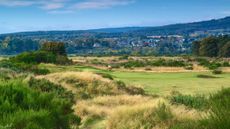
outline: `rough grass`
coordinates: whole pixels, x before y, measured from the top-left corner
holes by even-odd
[[[130,95],[119,95],[117,96],[102,96],[98,97],[88,100],[84,100],[78,101],[74,107],[75,111],[75,114],[79,115],[82,119],[82,124],[81,128],[88,128],[92,129],[96,128],[109,129],[138,129],[143,128],[149,129],[155,127],[162,129],[168,127],[175,122],[184,120],[185,119],[192,120],[196,120],[200,118],[200,112],[192,109],[187,109],[183,106],[170,105],[168,101],[162,98],[154,98],[145,96],[137,95],[134,96]],[[165,106],[160,105],[165,102]]]
[[[68,90],[73,92],[76,96],[77,98],[84,99],[92,98],[97,96],[106,95],[112,95],[131,94],[142,94],[143,90],[139,88],[132,87],[128,87],[123,83],[118,82],[110,79],[104,78],[100,75],[89,72],[63,72],[59,73],[55,73],[44,76],[39,76],[36,78],[42,78],[47,79],[52,82],[57,84],[61,84],[62,86]]]
[[[120,95],[118,96],[111,96],[97,97],[90,100],[84,100],[77,102],[76,106],[74,108],[77,115],[81,116],[82,120],[82,129],[85,128],[90,128],[95,129],[93,128],[98,128],[98,126],[102,126],[103,129],[105,129],[108,124],[108,120],[113,114],[117,114],[121,109],[129,109],[143,105],[148,106],[152,106],[156,104],[162,99],[154,99],[150,97],[146,97],[138,95],[134,96],[128,95]],[[96,125],[99,123],[103,123],[104,124]]]

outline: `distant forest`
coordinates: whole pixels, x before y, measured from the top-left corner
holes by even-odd
[[[170,25],[158,27],[137,27],[115,28],[110,28],[90,30],[78,31],[48,31],[26,32],[7,34],[0,34],[0,55],[13,55],[21,53],[27,51],[32,51],[40,49],[43,43],[48,42],[46,41],[62,42],[65,44],[66,50],[68,54],[85,55],[103,56],[116,55],[126,55],[147,56],[156,55],[154,56],[163,55],[168,55],[172,56],[174,55],[189,54],[193,53],[198,56],[204,56],[215,57],[219,56],[224,57],[229,57],[228,51],[229,43],[226,43],[229,41],[228,37],[218,37],[221,35],[230,35],[230,16],[225,18],[220,19],[191,23]],[[166,40],[165,42],[161,42],[154,44],[151,46],[145,45],[146,40],[148,36],[153,36],[156,35],[164,36],[173,35],[179,35],[183,37],[184,41],[179,43],[174,41]],[[142,41],[143,46],[134,45],[130,45],[134,41],[138,44],[139,41]],[[216,36],[205,39],[194,43],[192,48],[192,42],[210,36]],[[196,37],[192,36],[196,34]]]

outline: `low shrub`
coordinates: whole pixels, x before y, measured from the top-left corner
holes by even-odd
[[[198,104],[199,106],[200,104],[200,102],[205,101],[203,102],[207,104],[207,111],[208,111],[206,116],[203,116],[201,120],[186,121],[182,121],[178,122],[171,127],[170,129],[229,129],[230,127],[230,118],[229,120],[230,112],[230,88],[225,88],[227,89],[223,89],[214,94],[212,94],[209,98],[204,101],[202,97],[200,101]],[[184,101],[178,100],[176,100],[177,102],[185,104],[184,103]],[[176,99],[172,100],[175,101],[175,100]],[[195,101],[197,101],[196,98]]]
[[[59,97],[62,98],[66,98],[64,99],[71,101],[69,102],[74,102],[74,95],[70,92],[65,90],[62,86],[58,85],[55,84],[47,80],[43,79],[39,79],[31,78],[28,82],[28,86],[33,89],[37,91],[48,93],[50,93],[54,94]]]
[[[167,67],[185,67],[190,66],[192,65],[182,60],[169,60],[163,59],[159,59],[157,60],[144,60],[146,61],[138,60],[129,60],[128,62],[122,63],[120,65],[126,68],[139,67],[154,66],[160,67],[158,66]]]
[[[0,64],[0,68],[3,68],[10,69],[16,72],[29,72],[33,73],[37,75],[43,75],[48,74],[51,72],[47,69],[41,69],[35,64],[29,64],[22,62],[16,62],[8,60],[4,60],[6,61],[1,61]]]
[[[46,63],[63,64],[70,64],[71,62],[72,61],[68,59],[67,56],[61,55],[57,55],[53,53],[44,51],[36,51],[32,52],[25,52],[18,55],[14,57],[11,57],[9,60],[12,62],[18,63],[33,64]]]
[[[196,76],[199,78],[209,79],[213,79],[218,78],[218,77],[210,75],[206,75],[200,74]]]
[[[214,74],[222,74],[223,73],[222,70],[220,70],[216,69],[211,72]]]
[[[228,62],[224,62],[222,66],[225,67],[230,67],[230,63]]]
[[[206,122],[206,126],[210,129],[229,129],[230,127],[230,118],[229,120],[230,112],[230,88],[225,88],[227,89],[223,89],[215,94],[211,95],[210,100],[210,115],[204,121]]]
[[[215,61],[209,61],[208,59],[204,58],[197,58],[196,60],[199,64],[200,65],[205,67],[211,70],[213,70],[217,69],[221,67],[229,67],[229,65],[230,67],[229,62],[225,62]]]
[[[202,126],[202,125],[199,121],[195,120],[182,120],[184,121],[179,121],[172,125],[169,129],[208,129],[206,127]]]
[[[197,95],[197,96],[188,95],[176,94],[178,95],[174,95],[170,97],[170,102],[173,104],[182,104],[190,108],[192,108],[202,110],[207,108],[208,106],[208,102],[207,98],[203,97],[205,96],[201,96]]]
[[[63,98],[58,97],[52,93],[42,92],[29,88],[28,85],[20,80],[13,80],[5,82],[1,80],[0,87],[0,125],[4,127],[11,126],[8,128],[18,129],[22,129],[26,128],[31,129],[31,128],[40,129],[53,129],[57,128],[68,129],[70,128],[71,116],[73,115],[73,111],[71,108],[73,104]]]

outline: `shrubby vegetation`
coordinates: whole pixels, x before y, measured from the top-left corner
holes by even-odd
[[[139,67],[153,66],[158,67],[160,66],[165,67],[183,67],[190,66],[192,65],[187,62],[183,60],[172,60],[160,59],[158,60],[149,60],[151,61],[147,60],[146,61],[136,60],[128,60],[128,62],[123,63],[120,65],[126,68]]]
[[[96,59],[92,60],[90,63],[95,65],[110,66],[113,68],[118,68],[122,67],[127,68],[144,67],[184,67],[186,68],[192,67],[192,65],[191,63],[186,61],[187,60],[179,59],[162,59],[164,58],[156,59],[157,60],[153,59],[146,60],[142,59],[138,60],[139,59],[133,59],[131,58],[129,59],[122,57],[118,59],[122,62],[109,63],[111,64],[109,64],[104,62]],[[189,68],[191,69],[193,68]]]
[[[223,90],[216,92],[218,93],[213,94],[208,98],[206,98],[202,96],[195,96],[181,95],[174,96],[171,98],[171,102],[173,103],[182,104],[189,107],[199,109],[204,109],[208,110],[208,112],[206,116],[202,116],[204,117],[200,120],[183,122],[182,123],[178,123],[171,129],[229,129],[230,127],[230,118],[229,120],[230,112],[230,88],[225,88],[227,89],[221,89]]]
[[[65,54],[59,51],[55,51],[47,50],[43,49],[38,51],[32,52],[26,52],[2,61],[0,63],[0,124],[0,128],[19,129],[69,129],[73,127],[78,127],[81,119],[77,116],[73,114],[72,107],[75,101],[74,95],[66,90],[60,86],[52,83],[46,80],[39,80],[32,78],[27,75],[31,73],[40,74],[48,74],[50,70],[37,68],[39,63],[45,63],[66,64],[70,62]],[[52,45],[57,46],[54,50],[59,50],[59,45],[61,46],[60,50],[64,51],[64,46],[59,44],[53,43],[48,43],[52,49]]]
[[[5,68],[9,68],[19,72],[25,71],[27,72],[31,72],[37,74],[47,74],[50,72],[46,69],[42,69],[38,68],[38,64],[43,63],[63,64],[68,64],[72,63],[72,61],[68,59],[66,54],[65,53],[65,49],[64,44],[60,43],[51,43],[47,42],[49,43],[44,43],[42,49],[37,51],[29,52],[25,52],[18,55],[14,57],[10,57],[10,58],[6,60],[0,61],[0,67]]]
[[[11,57],[9,60],[13,62],[16,62],[30,64],[48,63],[61,64],[70,64],[71,62],[67,57],[65,50],[65,47],[63,43],[48,42],[43,44],[41,49],[38,51],[30,52],[26,52],[18,55],[14,57]]]
[[[173,104],[182,104],[188,107],[193,108],[200,110],[204,110],[208,106],[207,99],[205,96],[197,95],[198,96],[187,95],[183,95],[179,93],[180,94],[172,95],[170,98],[170,102]]]
[[[230,67],[230,63],[226,61],[221,61],[217,59],[218,60],[210,60],[206,58],[196,58],[196,60],[199,64],[200,65],[206,67],[211,70],[215,70],[219,68],[220,67]]]
[[[61,91],[53,87],[53,84],[47,83],[41,87],[40,83],[33,83],[32,85],[22,81],[21,79],[17,79],[6,81],[0,79],[0,123],[1,127],[4,127],[18,129],[42,129],[40,128],[47,129],[56,129],[54,128],[70,129],[70,126],[74,125],[78,125],[80,123],[80,119],[73,115],[73,111],[71,108],[72,102],[68,99],[57,94]],[[44,93],[44,89],[50,89],[45,92]]]

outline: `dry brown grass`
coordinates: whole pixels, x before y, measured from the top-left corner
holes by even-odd
[[[160,98],[155,98],[138,95],[133,96],[129,95],[120,95],[116,96],[104,96],[94,98],[90,100],[84,100],[77,102],[75,106],[74,105],[75,114],[79,115],[83,119],[83,123],[89,119],[93,119],[97,118],[102,119],[105,127],[103,128],[112,129],[127,129],[125,128],[134,129],[139,129],[149,127],[156,129],[165,129],[175,122],[185,120],[195,120],[199,119],[202,113],[195,110],[188,109],[183,106],[178,106],[170,105],[166,99]],[[156,110],[160,103],[164,103],[168,106],[172,113],[173,117],[169,120],[162,122],[156,115]],[[85,126],[81,128],[88,128]]]
[[[62,86],[68,90],[73,92],[75,93],[77,89],[76,88],[73,84],[75,80],[76,81],[78,81],[78,80],[83,82],[86,83],[90,84],[94,82],[95,80],[99,80],[101,83],[105,83],[106,84],[111,83],[111,80],[103,78],[100,76],[99,75],[88,72],[61,72],[59,73],[55,73],[43,76],[37,76],[38,79],[46,79],[52,82],[57,84],[61,84]],[[68,83],[67,81],[71,81],[70,80],[74,81],[72,83]]]
[[[74,108],[76,112],[76,114],[80,115],[82,117],[86,117],[89,115],[95,115],[100,117],[104,117],[109,115],[114,112],[114,110],[122,107],[133,106],[143,104],[149,105],[151,103],[156,103],[154,102],[158,100],[153,99],[150,97],[146,97],[139,95],[134,96],[128,95],[120,95],[116,96],[102,96],[94,98],[90,100],[84,100],[77,102],[76,106]]]
[[[129,110],[130,109],[141,106],[142,107],[147,107],[151,106],[152,107],[156,105],[159,101],[163,101],[163,100],[158,98],[154,99],[150,97],[147,97],[139,95],[133,95],[135,96],[127,95],[119,95],[117,96],[102,96],[87,100],[78,101],[74,107],[75,113],[76,114],[80,116],[82,118],[83,126],[82,128],[87,128],[93,125],[89,125],[83,123],[87,123],[88,119],[93,119],[95,120],[99,118],[100,120],[101,118],[104,125],[103,129],[104,127],[105,129],[108,124],[108,119],[115,114],[119,113],[120,110],[125,109]],[[97,128],[94,126],[93,126],[93,128]]]
[[[142,94],[143,90],[139,88],[131,87],[126,87],[126,85],[106,78],[104,78],[100,75],[89,72],[61,72],[59,73],[55,73],[43,76],[39,76],[36,78],[41,79],[46,79],[56,84],[62,85],[65,88],[75,94],[75,96],[79,99],[86,99],[95,97],[100,96],[109,95],[113,95],[132,94]]]
[[[71,79],[79,79],[81,80],[89,83],[94,81],[95,80],[99,80],[103,82],[106,82],[107,83],[111,81],[108,79],[106,79],[100,76],[101,75],[94,74],[90,72],[74,72],[68,71],[70,72],[65,72],[55,73],[44,76],[40,76],[41,78],[45,78],[44,77],[49,79],[53,81],[60,81],[64,79],[62,78]]]

